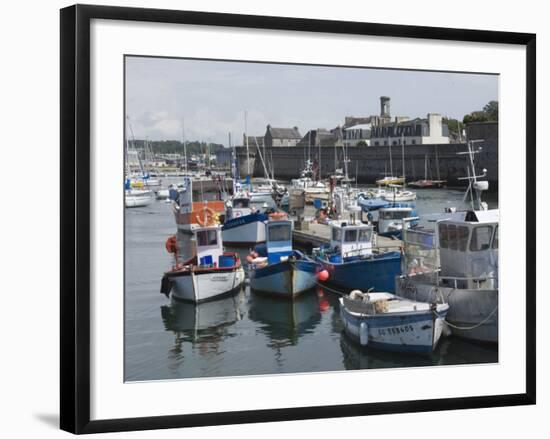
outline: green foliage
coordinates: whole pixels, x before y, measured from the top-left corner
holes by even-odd
[[[483,109],[484,112],[487,116],[489,121],[498,121],[498,114],[499,108],[498,101],[490,101]]]
[[[364,140],[360,140],[357,144],[358,147],[361,147],[368,146],[367,142]]]
[[[184,151],[183,142],[176,140],[166,140],[164,141],[149,141],[150,148],[154,154],[178,153],[183,155]],[[205,154],[208,150],[208,145],[210,145],[210,154],[214,155],[218,151],[224,148],[224,145],[219,144],[194,141],[190,142],[187,142],[187,152],[188,156],[191,155]],[[136,149],[144,149],[145,140],[135,140],[133,144]]]
[[[475,111],[471,113],[464,116],[463,122],[466,123],[475,122],[498,121],[498,101],[491,101],[485,105],[482,111]]]
[[[459,134],[463,128],[463,123],[456,119],[448,118],[443,118],[443,123],[446,123],[450,134]]]

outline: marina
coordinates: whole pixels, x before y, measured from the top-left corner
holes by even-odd
[[[194,303],[159,294],[161,276],[174,264],[173,255],[166,250],[166,239],[177,231],[172,204],[161,200],[155,200],[143,208],[126,209],[126,288],[125,299],[126,363],[125,376],[128,381],[322,371],[333,371],[364,368],[380,368],[489,363],[498,361],[498,344],[478,342],[455,336],[442,336],[431,354],[391,352],[364,346],[346,331],[340,300],[347,292],[316,279],[312,288],[292,300],[254,291],[248,279],[234,292],[214,300]],[[306,205],[303,214],[304,222],[296,222],[292,232],[294,248],[311,255],[313,249],[330,244],[331,233],[329,225],[314,221],[316,209],[313,205]],[[469,207],[463,200],[464,189],[424,189],[416,202],[416,208],[420,214],[442,210],[442,206]],[[376,236],[376,245],[381,253],[401,252],[406,243],[394,237]],[[224,247],[224,252],[236,252],[245,268],[252,246]],[[178,185],[182,177],[165,177],[164,185]],[[490,192],[487,197],[489,207],[496,206],[497,200]],[[179,239],[191,240],[191,234],[177,233]],[[359,186],[359,190],[371,190],[370,186]],[[421,225],[429,225],[430,221],[421,220]]]

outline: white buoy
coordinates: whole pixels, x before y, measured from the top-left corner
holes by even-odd
[[[360,343],[363,347],[368,345],[368,326],[366,322],[362,322],[360,323],[359,332]]]

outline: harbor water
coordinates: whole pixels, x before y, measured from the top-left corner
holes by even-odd
[[[358,347],[344,335],[339,311],[338,294],[319,287],[292,301],[272,298],[253,293],[246,286],[236,295],[197,305],[175,301],[159,293],[161,277],[171,266],[172,256],[165,249],[166,238],[177,233],[171,206],[163,201],[156,201],[147,207],[125,209],[125,381],[132,381],[330,371],[358,369],[491,363],[499,361],[497,346],[471,342],[454,337],[443,338],[435,352],[429,356],[391,353]],[[436,189],[418,191],[417,212],[421,214],[440,212],[446,207],[462,207],[463,190]],[[489,205],[496,206],[496,200],[489,199]],[[248,251],[240,249],[242,257]]]

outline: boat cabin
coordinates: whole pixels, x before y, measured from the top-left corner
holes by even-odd
[[[278,263],[287,259],[293,253],[292,242],[293,221],[286,219],[281,220],[271,220],[266,223],[266,246],[268,262],[270,264]]]
[[[231,219],[240,217],[250,215],[253,211],[250,198],[244,195],[240,195],[232,199],[228,204],[226,211],[226,218]]]
[[[490,211],[471,211],[467,213],[464,221],[444,220],[438,222],[436,229],[440,252],[440,278],[443,284],[459,288],[497,288],[498,270],[498,210]]]
[[[197,266],[204,267],[210,267],[225,266],[225,260],[223,256],[223,245],[221,228],[218,224],[213,226],[197,227],[193,227],[193,240],[195,243]]]
[[[372,255],[374,235],[372,225],[357,222],[351,223],[344,221],[330,221],[331,237],[330,246],[333,253],[329,258],[330,262],[340,263],[350,258]]]
[[[403,219],[415,217],[417,212],[411,207],[381,207],[378,212],[378,233],[385,233],[402,229],[403,223]],[[408,227],[415,224],[415,222],[406,222],[406,227]]]

